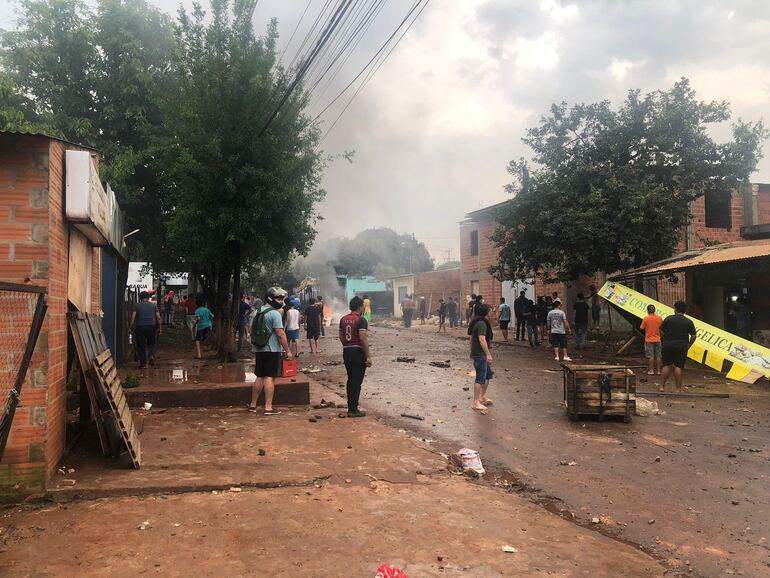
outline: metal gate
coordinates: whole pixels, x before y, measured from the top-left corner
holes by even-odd
[[[44,319],[47,308],[45,299],[46,291],[45,287],[0,282],[0,355],[4,359],[0,366],[0,392],[8,392],[0,422],[0,459],[1,461],[10,433],[16,409],[19,403],[21,392]]]

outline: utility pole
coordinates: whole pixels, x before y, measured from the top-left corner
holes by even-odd
[[[408,244],[409,246],[409,275],[413,274],[413,251],[416,240],[414,234],[412,233],[409,238]],[[407,245],[407,241],[402,241],[400,245],[403,247]]]
[[[445,263],[451,261],[451,257],[452,249],[447,249],[446,251],[447,255]]]

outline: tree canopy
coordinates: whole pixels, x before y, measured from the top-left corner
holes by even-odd
[[[358,276],[373,275],[382,278],[412,272],[416,273],[433,270],[434,264],[427,249],[423,243],[416,241],[411,234],[399,234],[390,228],[375,228],[360,232],[353,239],[341,238],[337,245],[336,255],[329,263],[338,275]]]
[[[0,35],[0,129],[37,131],[96,147],[103,152],[102,176],[109,178],[132,227],[139,227],[143,255],[158,270],[173,272],[189,271],[199,278],[215,310],[230,302],[229,310],[218,311],[217,321],[234,318],[237,300],[228,301],[228,293],[238,294],[242,270],[248,267],[262,267],[307,254],[315,236],[316,204],[325,196],[320,183],[326,160],[319,148],[320,129],[306,112],[310,98],[301,83],[291,86],[295,71],[282,68],[276,50],[277,22],[272,19],[263,34],[255,33],[252,22],[255,0],[212,0],[209,15],[196,3],[190,13],[181,7],[175,22],[141,0],[98,0],[95,11],[79,0],[22,0],[18,30]],[[232,335],[226,325],[218,334]]]
[[[756,169],[767,133],[762,123],[734,122],[731,141],[716,143],[710,135],[711,126],[731,119],[727,102],[700,102],[687,79],[682,79],[667,91],[654,91],[643,96],[639,90],[631,90],[619,108],[613,109],[609,101],[569,106],[565,103],[554,105],[523,140],[533,151],[533,165],[523,160],[511,161],[507,170],[515,180],[505,188],[514,197],[497,215],[501,224],[493,238],[502,251],[496,273],[505,279],[524,279],[547,271],[564,280],[601,271],[611,272],[630,269],[672,255],[690,216],[690,202],[706,194],[728,195]]]

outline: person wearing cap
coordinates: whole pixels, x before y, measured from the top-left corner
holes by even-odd
[[[252,412],[256,412],[258,399],[263,389],[265,394],[264,409],[263,415],[276,415],[282,412],[273,408],[273,401],[275,384],[273,380],[281,375],[282,363],[282,353],[285,352],[287,360],[293,358],[284,328],[281,311],[288,293],[280,287],[272,287],[267,290],[265,304],[258,310],[253,312],[251,322],[252,326],[256,321],[264,322],[264,329],[270,334],[265,346],[259,346],[254,343],[256,328],[252,333],[252,351],[255,356],[255,371],[256,379],[253,386],[251,402],[247,409]]]
[[[567,352],[567,333],[570,332],[570,326],[567,320],[567,316],[562,309],[562,305],[561,301],[558,297],[553,300],[553,309],[548,313],[547,320],[550,336],[551,345],[554,349],[555,361],[560,361],[559,355],[561,350],[562,356],[562,361],[572,361]]]

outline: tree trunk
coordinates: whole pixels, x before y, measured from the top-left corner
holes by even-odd
[[[240,289],[240,247],[229,246],[227,252],[232,258],[223,263],[219,272],[218,287],[218,313],[217,317],[219,321],[217,336],[217,349],[219,360],[232,362],[237,360],[237,355],[235,335],[235,322],[239,301],[237,293]],[[232,286],[232,293],[228,300],[228,294]],[[231,287],[231,277],[233,282]]]

